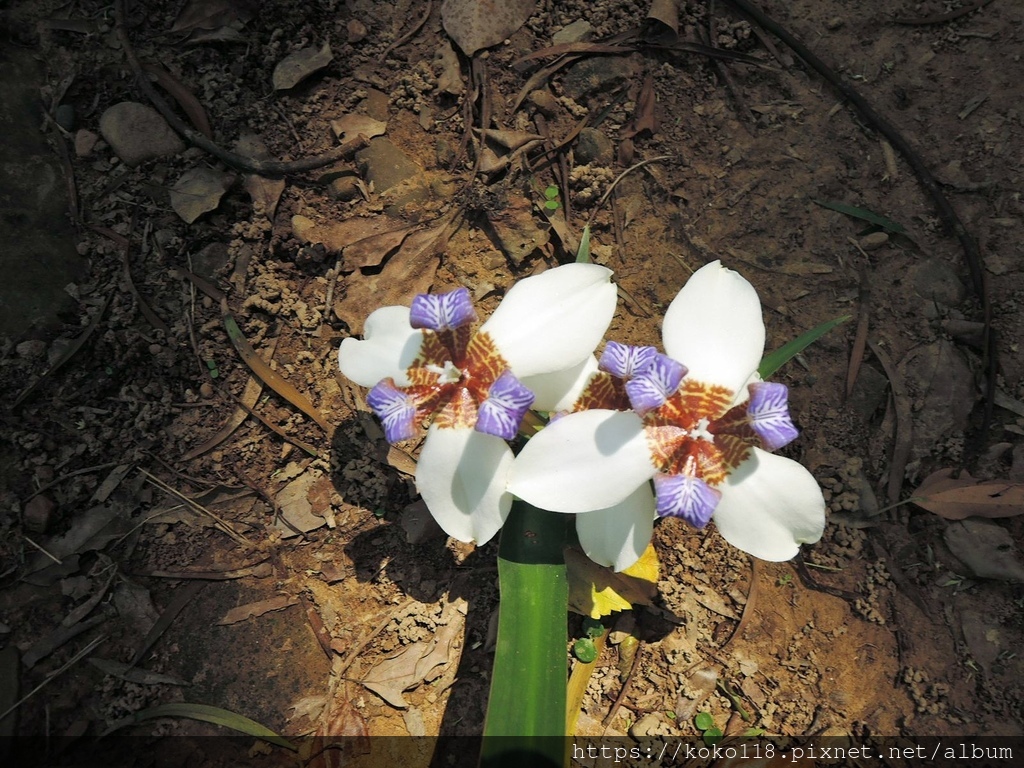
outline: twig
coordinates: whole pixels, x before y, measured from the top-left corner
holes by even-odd
[[[216,523],[218,528],[243,545],[251,548],[255,545],[235,530],[227,521],[151,474],[144,469],[139,468],[139,472],[143,474],[150,482],[165,492],[177,498],[195,511],[206,515]]]
[[[62,561],[22,532],[22,538],[33,547],[58,565],[63,565]]]
[[[592,226],[595,217],[619,182],[627,175],[633,171],[649,164],[666,160],[671,159],[671,155],[665,155],[643,160],[631,166],[625,170],[611,183],[594,208],[587,222],[586,227]]]
[[[848,367],[845,394],[846,398],[850,398],[861,366],[869,332],[871,308],[871,289],[868,268],[861,268],[860,275],[859,304],[857,326]]]
[[[889,380],[896,414],[896,431],[888,481],[887,499],[893,505],[898,499],[912,446],[913,426],[910,400],[903,388],[902,381],[897,370],[886,353],[874,342],[868,341],[868,345],[882,366],[885,373]]]
[[[136,78],[139,88],[173,129],[191,143],[232,167],[268,178],[278,178],[289,175],[293,175],[320,168],[347,157],[367,145],[367,139],[362,135],[323,154],[292,161],[262,160],[238,154],[224,149],[199,132],[190,127],[174,113],[164,99],[157,93],[145,72],[131,44],[125,27],[124,0],[115,0],[115,22],[116,30],[127,60]]]
[[[409,41],[423,26],[428,19],[432,11],[432,0],[427,0],[426,7],[422,16],[407,32],[388,45],[378,59],[379,62],[384,62],[389,54],[395,49]]]
[[[608,713],[602,721],[602,726],[606,729],[613,720],[630,689],[638,668],[640,659],[642,654],[642,645],[638,643],[631,667],[625,681]]]

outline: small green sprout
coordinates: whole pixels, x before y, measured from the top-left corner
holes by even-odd
[[[780,576],[777,580],[776,584],[780,587],[788,586],[792,584],[793,579],[792,575],[787,573]]]
[[[698,730],[702,731],[702,740],[708,746],[713,746],[723,738],[724,734],[722,730],[716,726],[712,715],[708,712],[704,711],[696,714],[694,718],[694,723]]]
[[[211,359],[205,361],[210,374],[211,378],[215,379],[219,377],[219,370],[217,365],[215,361]]]
[[[557,186],[551,185],[544,190],[545,201],[544,206],[545,210],[552,212],[557,211],[561,205],[558,200],[559,190]]]

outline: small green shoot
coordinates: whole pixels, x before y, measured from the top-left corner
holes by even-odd
[[[573,653],[580,662],[587,663],[593,662],[597,657],[597,648],[592,638],[588,637],[584,637],[576,640],[573,646]]]
[[[576,261],[578,263],[591,263],[590,252],[590,229],[589,224],[584,227],[582,234],[579,247],[577,252]]]
[[[556,212],[560,207],[560,203],[558,199],[559,194],[559,190],[557,186],[551,185],[544,190],[545,201],[543,205],[544,209],[549,212]]]
[[[713,716],[709,712],[703,711],[694,716],[694,723],[697,728],[702,734],[702,740],[708,747],[713,746],[724,737],[723,731],[715,724]]]
[[[902,225],[885,217],[866,209],[839,202],[816,199],[811,200],[821,206],[867,222],[895,234],[904,234],[905,230]]]
[[[837,326],[851,319],[852,315],[845,315],[823,323],[811,329],[774,352],[767,355],[762,359],[758,372],[762,379],[766,380],[786,363],[815,341]]]
[[[791,586],[793,581],[792,575],[787,573],[780,576],[776,581],[776,585],[780,587]]]
[[[584,618],[582,627],[586,635],[576,640],[573,646],[573,654],[580,661],[584,663],[589,663],[594,661],[597,657],[597,648],[595,640],[604,634],[605,628],[600,621],[588,617]]]
[[[219,377],[219,370],[217,365],[215,361],[211,359],[206,360],[206,365],[209,371],[211,378],[215,379]]]

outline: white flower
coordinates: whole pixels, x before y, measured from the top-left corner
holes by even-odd
[[[510,289],[496,311],[474,334],[471,326],[477,317],[466,289],[435,295],[417,295],[409,308],[393,306],[375,310],[365,322],[365,340],[344,339],[338,353],[341,372],[357,384],[372,388],[366,400],[382,421],[387,439],[392,442],[412,437],[420,424],[430,423],[415,473],[418,490],[436,520],[447,533],[460,541],[485,543],[498,531],[509,513],[513,497],[505,490],[514,455],[506,442],[515,436],[527,409],[554,410],[576,399],[586,381],[585,372],[614,312],[617,292],[608,269],[592,264],[567,264],[520,281]]]
[[[628,347],[610,341],[601,360],[601,368],[571,414],[556,419],[530,440],[513,464],[508,490],[539,508],[581,515],[576,520],[581,544],[592,560],[622,570],[640,558],[650,538],[655,516],[681,517],[701,529],[712,517],[725,540],[762,560],[779,561],[793,558],[800,544],[818,541],[824,529],[824,499],[812,475],[795,461],[768,453],[795,439],[797,432],[789,418],[785,385],[761,382],[756,373],[763,352],[765,336],[760,303],[755,290],[743,277],[715,262],[697,270],[670,305],[663,322],[664,356],[651,347]]]

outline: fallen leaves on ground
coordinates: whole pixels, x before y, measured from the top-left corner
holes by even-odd
[[[457,660],[457,648],[453,646],[464,625],[465,601],[458,600],[447,604],[439,622],[443,624],[431,640],[415,642],[407,646],[397,654],[377,664],[363,677],[362,684],[397,708],[404,709],[409,706],[402,693],[440,676],[443,666]]]
[[[913,502],[918,506],[948,520],[959,520],[970,517],[998,518],[1015,516],[1024,513],[1024,484],[1005,481],[990,481],[982,482],[974,478],[966,471],[961,472],[958,477],[953,477],[954,469],[946,468],[930,474],[913,495]]]
[[[468,57],[480,50],[501,43],[519,29],[532,16],[537,0],[444,0],[441,9],[442,21],[445,30]]]

